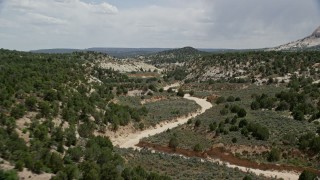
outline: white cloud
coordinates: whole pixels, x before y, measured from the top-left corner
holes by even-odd
[[[32,13],[28,13],[26,14],[27,18],[32,20],[31,23],[35,22],[36,25],[63,25],[67,24],[67,21],[57,18],[48,16],[42,14]]]
[[[3,38],[0,42],[0,47],[9,48],[26,49],[51,48],[58,47],[85,48],[94,46],[123,47],[179,47],[188,45],[198,47],[221,48],[249,48],[273,46],[305,36],[312,32],[318,25],[320,18],[319,9],[315,2],[320,0],[264,0],[260,1],[252,0],[164,0],[156,4],[136,2],[140,5],[127,8],[117,7],[106,2],[99,0],[100,4],[95,0],[79,0],[6,0],[1,4],[0,0],[0,28],[1,37],[10,37],[10,43]]]

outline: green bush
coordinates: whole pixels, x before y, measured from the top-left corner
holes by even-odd
[[[199,127],[201,124],[201,122],[198,118],[195,123],[195,127]]]
[[[252,132],[252,136],[256,138],[258,140],[266,140],[268,139],[270,135],[269,131],[266,127],[259,125],[261,124],[249,123],[248,126],[248,131],[251,132]]]
[[[247,113],[245,109],[241,108],[237,113],[238,117],[242,118],[245,117]]]
[[[232,142],[235,143],[237,143],[237,138],[233,137],[235,138],[232,138]]]
[[[169,147],[174,149],[174,150],[178,147],[179,143],[178,139],[176,137],[172,137],[169,142]]]
[[[220,110],[220,114],[223,115],[227,115],[229,112],[230,111],[226,108],[222,108],[224,109]]]
[[[281,152],[277,149],[273,148],[268,154],[267,160],[270,162],[274,162],[279,161],[281,156]]]
[[[240,128],[244,127],[248,125],[248,121],[245,119],[241,119],[238,125],[239,129]]]
[[[305,170],[300,174],[299,179],[300,180],[316,180],[317,179],[317,175],[309,171]]]
[[[25,115],[26,111],[26,109],[24,105],[20,104],[18,104],[18,105],[13,108],[12,108],[11,112],[11,116],[15,118],[16,119],[21,118]]]
[[[209,124],[209,128],[211,132],[215,131],[217,127],[217,123],[215,122]]]
[[[183,90],[180,88],[177,93],[177,96],[184,97],[185,94]]]
[[[195,152],[199,152],[203,151],[203,147],[199,144],[196,144],[193,149]]]
[[[216,104],[220,104],[225,102],[226,101],[224,97],[220,96],[222,97],[218,97],[216,101]]]
[[[0,180],[17,180],[19,179],[16,171],[12,170],[7,171],[0,169]]]
[[[140,123],[139,125],[139,129],[142,130],[146,127],[145,126],[144,123]]]
[[[227,99],[228,102],[234,102],[235,100],[235,98],[233,96],[229,96]]]

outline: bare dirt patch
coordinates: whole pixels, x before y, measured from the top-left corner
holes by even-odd
[[[148,78],[159,77],[159,74],[157,73],[152,72],[149,72],[145,73],[140,73],[128,74],[128,77],[139,78]]]
[[[148,99],[145,99],[141,101],[141,104],[152,103],[150,102],[155,102],[167,99],[169,98],[165,96],[154,96]]]
[[[54,175],[55,174],[48,173],[36,174],[32,172],[25,168],[22,170],[24,171],[18,172],[19,179],[23,180],[27,179],[38,180],[50,180]],[[4,160],[0,158],[0,162],[4,162],[0,164],[0,169],[9,170],[15,169],[14,168],[14,166],[9,163],[10,162]]]

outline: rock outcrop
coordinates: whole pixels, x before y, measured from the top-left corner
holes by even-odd
[[[299,40],[295,41],[282,45],[279,46],[274,48],[266,49],[269,51],[290,51],[303,50],[317,46],[319,46],[320,44],[320,27],[318,27],[311,35]]]

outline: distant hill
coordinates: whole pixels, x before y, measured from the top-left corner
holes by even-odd
[[[309,50],[319,50],[320,42],[320,27],[318,27],[312,34],[302,39],[295,41],[273,48],[268,49],[266,50],[275,51],[290,51]]]
[[[161,52],[162,51],[169,50],[169,48],[89,48],[84,50],[89,51],[91,51],[105,53],[110,55],[113,56],[121,58],[131,57],[145,55],[149,55],[155,53]]]
[[[157,53],[160,55],[167,55],[169,54],[178,56],[179,55],[193,55],[202,53],[204,53],[192,47],[182,47],[184,48],[173,49],[164,51]]]
[[[175,49],[169,48],[112,48],[96,47],[92,47],[94,48],[79,49],[65,48],[43,49],[29,51],[35,53],[60,54],[63,54],[77,52],[88,52],[88,51],[104,53],[118,58],[124,58],[142,56],[149,57],[153,57],[166,56],[171,55],[178,58],[178,59],[186,56],[190,56],[190,57],[195,55],[198,56],[199,54],[214,53],[236,52],[247,51],[247,50],[225,49],[211,49],[209,48],[197,49],[190,47],[179,48]],[[166,57],[168,58],[167,59],[173,59],[171,58]],[[166,59],[166,58],[162,57],[162,58]]]
[[[183,48],[168,50],[157,53],[146,57],[152,64],[174,63],[181,63],[186,62],[191,60],[196,59],[202,56],[203,55],[208,54],[208,52],[200,51],[192,47],[183,47]]]
[[[54,54],[65,54],[67,53],[80,52],[85,50],[77,49],[70,49],[58,48],[56,49],[48,49],[32,50],[31,52],[35,53],[39,53]]]
[[[319,79],[317,72],[319,62],[320,52],[314,51],[315,52],[309,51],[287,52],[286,51],[280,52],[273,52],[253,51],[251,52],[237,52],[214,54],[203,56],[199,59],[196,59],[189,61],[184,65],[186,74],[183,79],[195,81],[206,81],[211,80],[218,81],[239,82],[243,81],[247,82],[256,81],[260,83],[264,81],[267,82],[270,77],[274,78],[277,77],[281,81],[288,81],[293,74],[300,76],[310,77],[315,80]],[[320,46],[316,47],[320,48]]]
[[[85,52],[90,51],[104,53],[115,57],[122,58],[138,56],[143,55],[149,55],[155,53],[161,52],[162,51],[169,50],[169,48],[110,48],[96,47],[92,47],[94,48],[80,49],[65,49],[61,48],[57,49],[47,49],[33,50],[30,52],[37,53],[41,53],[56,54],[60,54],[78,52]]]

